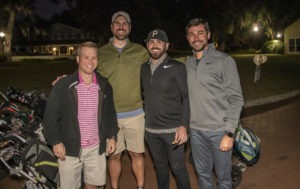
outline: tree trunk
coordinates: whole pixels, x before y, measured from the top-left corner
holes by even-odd
[[[15,10],[11,10],[10,13],[10,15],[6,30],[6,34],[4,44],[4,56],[6,56],[7,61],[10,62],[11,62],[11,51],[12,43],[11,45],[12,40],[12,36],[14,27],[14,23],[16,14]]]

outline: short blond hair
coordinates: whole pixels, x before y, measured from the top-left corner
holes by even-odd
[[[77,49],[77,56],[80,56],[81,52],[81,49],[84,47],[94,48],[97,49],[98,48],[96,44],[96,43],[89,41],[85,42],[84,42],[79,45]]]

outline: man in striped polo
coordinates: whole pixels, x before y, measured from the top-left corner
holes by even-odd
[[[110,154],[114,152],[116,147],[116,136],[118,131],[116,115],[112,94],[112,89],[106,78],[102,77],[99,73],[95,72],[98,63],[97,46],[92,42],[85,42],[78,47],[76,59],[79,68],[72,74],[59,80],[54,86],[50,94],[45,111],[45,136],[48,143],[53,147],[54,155],[58,158],[61,189],[76,189],[81,187],[81,174],[83,173],[85,188],[89,189],[91,188],[95,189],[106,184],[106,161],[105,152]]]

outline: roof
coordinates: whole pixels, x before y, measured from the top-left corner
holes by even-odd
[[[291,28],[300,28],[300,18],[296,20],[285,28],[285,30],[289,30]]]

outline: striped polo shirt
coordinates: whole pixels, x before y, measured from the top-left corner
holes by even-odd
[[[85,84],[82,78],[79,73],[79,84],[77,85],[78,105],[78,119],[80,131],[81,139],[81,147],[84,148],[92,147],[98,144],[99,144],[98,125],[98,105],[99,97],[98,99],[99,93],[99,86],[94,73],[93,80],[93,82],[89,85]]]

